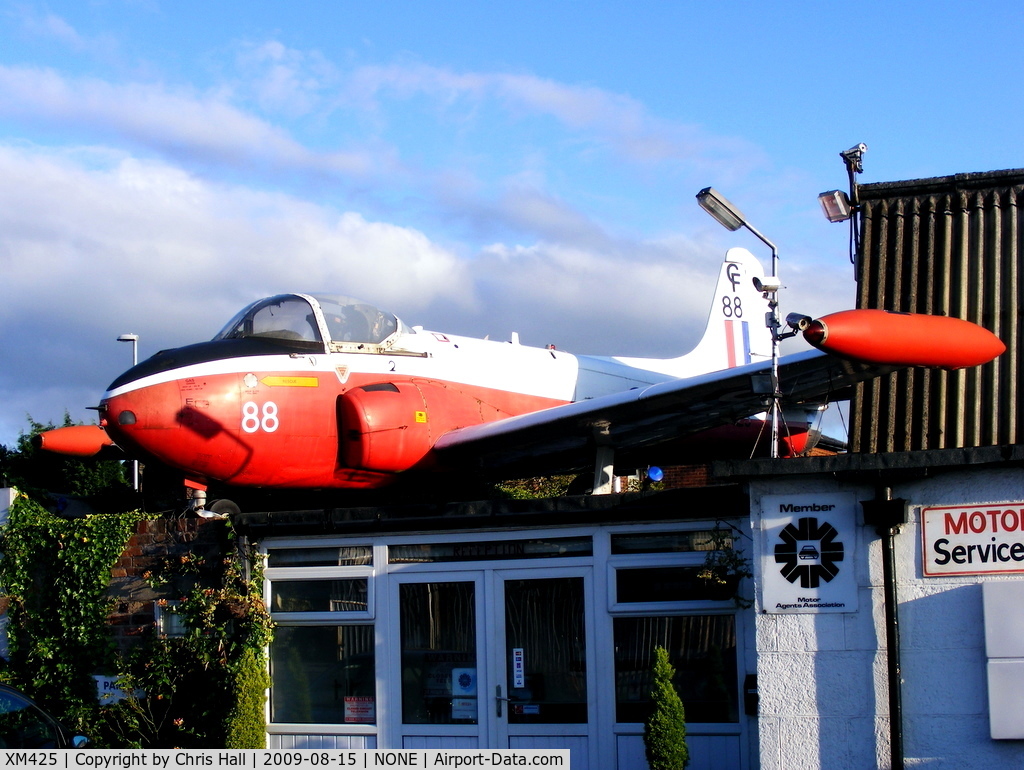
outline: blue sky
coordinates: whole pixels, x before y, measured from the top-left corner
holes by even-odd
[[[784,312],[824,313],[854,304],[845,225],[828,225],[817,206],[816,193],[847,185],[839,150],[867,142],[863,183],[1020,167],[1023,14],[1012,3],[861,3],[521,2],[342,2],[264,3],[121,0],[0,2],[0,443],[12,445],[30,415],[37,420],[88,419],[104,388],[130,361],[130,350],[114,341],[121,332],[140,333],[140,354],[208,338],[250,299],[288,290],[323,290],[360,296],[427,328],[502,339],[517,330],[525,344],[555,343],[571,352],[667,356],[681,353],[699,337],[719,262],[730,245],[746,246],[767,263],[768,251],[747,232],[727,233],[695,205],[694,194],[709,184],[724,192],[780,248]]]

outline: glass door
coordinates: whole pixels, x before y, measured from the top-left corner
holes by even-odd
[[[593,610],[587,599],[592,571],[585,567],[424,573],[392,575],[390,638],[397,641],[391,652],[390,716],[401,748],[528,749],[569,748],[573,767],[586,768],[595,736],[595,676],[592,649]]]
[[[392,639],[399,641],[393,658],[399,675],[392,680],[393,719],[397,722],[402,748],[486,748],[486,707],[480,700],[480,673],[484,664],[482,614],[482,573],[436,573],[432,575],[402,576],[393,582],[397,611],[392,619]]]
[[[498,680],[494,687],[497,743],[502,748],[524,749],[570,748],[574,767],[587,767],[594,736],[595,712],[595,675],[592,649],[593,609],[587,603],[591,577],[589,568],[578,569],[498,571],[495,575],[495,587],[499,599],[493,612],[497,630],[495,647],[501,661],[495,661]]]

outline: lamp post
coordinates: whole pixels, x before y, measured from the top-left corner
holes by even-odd
[[[766,322],[772,337],[771,376],[771,436],[770,457],[777,458],[779,454],[779,415],[781,407],[781,393],[779,387],[779,347],[782,337],[779,332],[781,325],[779,316],[777,292],[780,287],[778,279],[778,248],[754,227],[747,220],[740,210],[712,187],[707,187],[698,192],[696,197],[699,205],[724,227],[733,232],[744,227],[771,249],[771,269],[770,280],[754,277],[755,287],[768,299],[769,312],[766,316]]]
[[[118,336],[117,341],[122,342],[132,342],[132,357],[133,367],[137,365],[138,361],[138,347],[139,335],[134,333],[126,333]],[[133,488],[137,493],[139,489],[139,467],[138,460],[132,460],[132,472]]]

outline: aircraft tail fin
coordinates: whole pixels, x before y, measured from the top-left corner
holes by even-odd
[[[771,358],[772,342],[771,333],[766,323],[766,315],[769,311],[768,302],[760,291],[754,288],[753,278],[762,278],[766,275],[759,261],[745,248],[730,248],[721,268],[705,330],[701,340],[691,352],[674,361],[702,372],[715,371]]]

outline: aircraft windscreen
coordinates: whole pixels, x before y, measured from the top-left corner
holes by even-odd
[[[323,343],[312,308],[305,299],[295,296],[283,295],[254,302],[239,313],[213,338],[216,340],[255,337],[316,343]]]
[[[400,323],[396,317],[362,301],[344,296],[313,296],[319,303],[332,340],[342,342],[357,342],[375,344],[381,343],[397,331]]]

